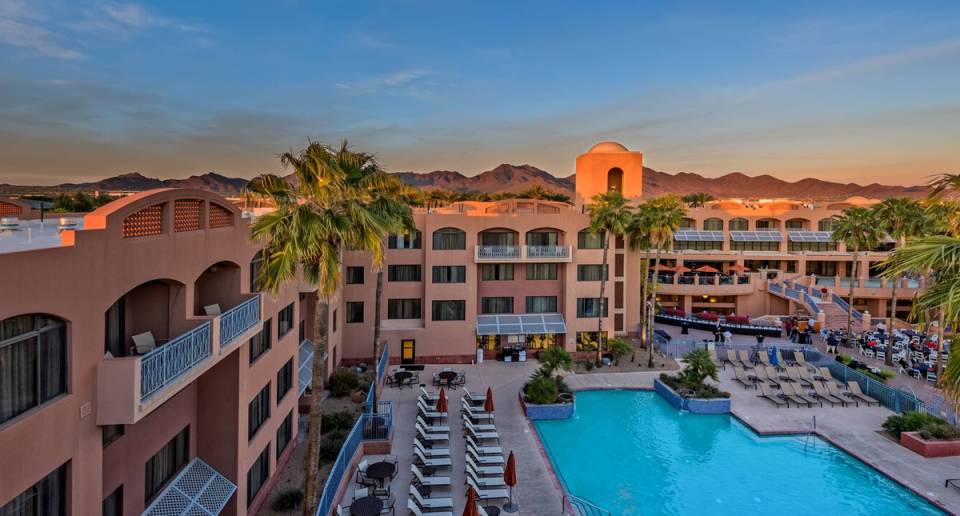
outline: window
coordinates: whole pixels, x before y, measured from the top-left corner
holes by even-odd
[[[483,297],[481,300],[481,313],[486,314],[508,314],[513,313],[513,303],[514,299],[511,297]]]
[[[417,264],[413,265],[388,265],[388,281],[395,282],[417,282],[421,281],[421,266]]]
[[[250,505],[266,482],[269,476],[269,443],[261,453],[248,471],[247,476],[247,505]]]
[[[525,299],[525,313],[557,313],[557,296],[527,296]]]
[[[433,236],[433,250],[466,250],[466,234],[461,230],[454,228],[445,228],[434,231]]]
[[[123,512],[123,486],[121,485],[102,501],[102,516],[122,516]]]
[[[432,317],[434,321],[442,321],[465,320],[465,301],[461,300],[441,300],[439,301],[433,301],[432,308]]]
[[[616,167],[608,170],[607,181],[607,191],[612,192],[618,192],[622,193],[623,189],[623,172],[621,168]]]
[[[106,425],[102,426],[102,443],[105,448],[110,444],[124,435],[125,429],[124,425],[120,424],[116,425]]]
[[[673,243],[673,251],[692,250],[702,251],[711,250],[722,250],[723,246],[723,241],[686,241],[688,240],[679,241],[675,240]]]
[[[292,430],[292,410],[284,419],[278,428],[276,434],[276,457],[278,461],[280,457],[285,450],[287,446],[292,440],[293,435]]]
[[[788,230],[801,230],[805,229],[806,225],[806,220],[802,219],[790,219],[785,222],[785,228]]]
[[[818,221],[818,231],[832,232],[833,228],[834,220],[833,218],[826,218]]]
[[[268,318],[264,323],[261,331],[256,335],[250,338],[249,343],[249,363],[252,363],[264,353],[271,348],[271,336],[272,320]]]
[[[559,232],[550,230],[537,230],[535,231],[530,231],[526,233],[526,245],[531,246],[555,246],[559,245]]]
[[[615,277],[624,277],[625,261],[625,254],[615,254]]]
[[[775,230],[778,226],[778,221],[773,219],[762,219],[756,221],[755,225],[757,230]]]
[[[624,331],[624,315],[621,313],[614,313],[614,331]]]
[[[620,309],[624,308],[624,281],[616,281],[614,284],[614,300],[616,309]]]
[[[788,250],[792,252],[810,251],[817,252],[838,251],[837,242],[833,241],[827,242],[802,242],[788,241]]]
[[[514,280],[514,264],[481,264],[481,279],[487,281]]]
[[[748,223],[747,219],[743,218],[733,218],[728,223],[728,229],[732,231],[748,231]]]
[[[254,256],[250,264],[250,270],[249,285],[251,293],[260,291],[259,286],[259,276],[262,269],[263,261],[263,251],[259,250]]]
[[[388,299],[388,319],[421,319],[421,300],[416,297],[411,299]]]
[[[332,333],[336,333],[337,329],[338,319],[338,313],[337,309],[334,309],[332,313],[331,322],[332,320]]]
[[[682,230],[686,229],[687,230],[692,230],[696,229],[696,224],[695,220],[688,218],[684,218],[681,220],[680,229]]]
[[[158,494],[169,480],[173,478],[180,469],[189,462],[190,451],[189,442],[189,425],[174,437],[145,463],[145,504],[149,504],[152,499]]]
[[[465,266],[433,266],[433,283],[465,283]]]
[[[67,512],[67,490],[66,481],[68,464],[64,464],[33,485],[4,505],[0,507],[0,515],[22,516],[65,516]]]
[[[23,315],[0,321],[0,424],[67,392],[67,362],[66,327],[63,321],[46,315]]]
[[[269,419],[270,413],[270,386],[269,382],[264,387],[251,401],[248,406],[248,439],[252,439],[261,426]]]
[[[497,230],[488,230],[480,233],[480,245],[487,246],[515,246],[517,241],[516,235],[517,234],[511,231]]]
[[[599,317],[601,313],[601,305],[603,305],[602,312],[602,316],[604,317],[608,316],[606,303],[602,303],[600,298],[577,298],[577,317],[582,318]]]
[[[602,249],[605,238],[605,232],[601,232],[596,234],[592,233],[587,229],[578,232],[578,249]]]
[[[293,381],[293,360],[292,358],[280,368],[277,374],[277,403],[279,404],[286,394],[288,392],[292,389]]]
[[[345,309],[346,307],[346,323],[362,323],[364,320],[364,302],[346,302]]]
[[[779,242],[773,241],[731,241],[731,250],[740,251],[779,251]]]
[[[364,267],[358,266],[348,266],[346,269],[346,276],[345,280],[346,284],[364,284]]]
[[[128,352],[126,344],[125,315],[125,297],[121,297],[118,301],[113,304],[107,311],[105,315],[105,354],[108,353],[114,357],[120,357],[127,356]]]
[[[278,340],[283,337],[293,328],[294,320],[294,303],[291,303],[280,311],[278,314]]]
[[[301,320],[298,325],[298,341],[302,343],[305,339],[305,325],[306,321],[305,320]]]
[[[704,220],[703,227],[704,231],[723,231],[723,223],[722,219],[718,218],[709,218]]]
[[[422,235],[421,231],[417,230],[412,233],[407,232],[403,234],[392,234],[388,236],[388,249],[422,249]]]
[[[589,264],[585,265],[577,265],[577,277],[578,281],[600,281],[608,277],[607,271],[605,266],[601,264]]]
[[[528,264],[525,266],[526,270],[526,280],[556,280],[558,272],[558,264],[554,263],[546,263],[542,264]]]

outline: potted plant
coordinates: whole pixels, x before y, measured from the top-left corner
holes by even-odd
[[[890,416],[883,424],[883,429],[898,439],[901,445],[925,457],[943,457],[960,455],[960,431],[949,424],[941,418],[928,414],[917,412],[907,412],[902,414]]]
[[[661,374],[659,378],[655,380],[655,391],[676,408],[690,411],[692,413],[713,414],[730,412],[730,393],[719,389],[712,384],[705,383],[706,378],[718,381],[717,367],[708,353],[704,348],[688,352],[683,359],[685,363],[685,368],[676,375]]]

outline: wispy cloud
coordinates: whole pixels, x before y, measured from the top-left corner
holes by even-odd
[[[435,92],[438,85],[435,72],[425,69],[410,68],[397,70],[365,79],[351,82],[344,81],[334,84],[337,89],[344,92],[357,95],[365,95],[386,94],[401,95],[422,100],[429,100],[437,98]]]
[[[0,42],[8,45],[33,51],[44,56],[60,59],[77,59],[84,56],[81,52],[75,49],[67,47],[61,40],[61,35],[55,33],[44,26],[45,16],[22,0],[0,0]]]
[[[186,32],[202,32],[207,31],[204,27],[159,14],[139,4],[135,3],[101,2],[86,8],[82,13],[79,19],[70,24],[78,30],[90,32],[91,31],[105,32],[114,34],[127,35],[154,29],[172,30]]]

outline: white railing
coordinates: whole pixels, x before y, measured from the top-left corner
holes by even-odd
[[[522,250],[520,246],[514,246],[499,245],[495,246],[478,246],[477,253],[478,258],[485,259],[504,259],[502,258],[519,259],[522,255]]]
[[[570,248],[567,246],[534,246],[528,245],[525,249],[527,258],[555,258],[557,259],[570,257]]]
[[[156,348],[140,357],[141,379],[141,401],[145,400],[210,356],[212,352],[212,324],[208,321],[201,325]]]
[[[475,260],[480,261],[489,261],[493,262],[504,261],[570,261],[572,253],[571,246],[558,245],[554,246],[481,246],[475,247]]]
[[[220,317],[220,347],[222,348],[226,346],[244,332],[257,324],[260,320],[260,293],[236,306],[224,312]]]

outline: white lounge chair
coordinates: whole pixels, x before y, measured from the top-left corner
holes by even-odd
[[[424,516],[424,512],[416,503],[414,499],[408,497],[407,505],[409,512],[415,516]],[[449,511],[439,512],[431,511],[425,514],[428,516],[453,516],[453,513]]]
[[[222,315],[222,311],[219,304],[210,304],[212,305],[207,305],[203,307],[204,311],[207,316],[215,316]]]
[[[449,448],[426,448],[418,439],[414,439],[414,447],[420,451],[424,456],[429,457],[450,457],[450,452]]]
[[[423,406],[422,401],[418,403],[418,413],[421,415],[432,419],[446,417],[447,414],[435,411],[430,409],[424,405]]]
[[[417,430],[417,436],[425,442],[440,442],[449,441],[449,434],[431,434],[424,431],[418,425]]]
[[[20,222],[18,217],[4,217],[0,219],[0,231],[18,231],[20,228]]]
[[[437,457],[429,458],[424,456],[420,451],[415,448],[414,453],[415,459],[425,466],[440,467],[450,467],[452,463],[450,457]]]
[[[449,437],[449,431],[441,430],[433,430],[425,426],[418,421],[415,425],[416,429],[425,434],[436,435],[444,435]]]
[[[156,348],[156,341],[151,331],[147,331],[139,334],[133,335],[132,339],[134,343],[132,350],[135,354],[140,355],[146,354]]]
[[[466,483],[469,485],[476,491],[478,498],[482,500],[501,499],[509,499],[509,494],[507,490],[502,488],[486,489],[481,489],[472,479],[468,478]]]
[[[502,454],[496,455],[482,455],[473,448],[468,446],[466,452],[467,456],[473,459],[477,463],[483,465],[503,465],[505,461]]]
[[[466,415],[462,415],[464,430],[469,429],[475,432],[496,432],[496,428],[494,424],[473,424]]]
[[[423,386],[419,387],[420,391],[419,400],[435,404],[437,399],[439,398],[439,394],[428,392]]]
[[[486,394],[479,395],[475,395],[465,388],[464,387],[463,394],[463,399],[470,403],[472,405],[482,405],[486,400]]]
[[[451,431],[449,425],[431,425],[426,422],[422,417],[418,415],[416,420],[418,424],[424,427],[425,430],[432,433],[447,432]]]
[[[415,464],[411,464],[411,471],[419,484],[421,485],[433,487],[444,486],[450,486],[451,482],[450,477],[430,476],[424,476],[417,466]]]
[[[488,488],[506,487],[505,480],[501,477],[479,477],[476,473],[469,469],[466,469],[466,475],[467,479],[472,480],[481,487]]]
[[[413,500],[415,500],[418,505],[426,509],[452,509],[453,505],[452,498],[448,497],[440,498],[424,498],[415,487],[411,485],[409,489],[410,495]]]
[[[488,440],[495,441],[499,442],[499,437],[498,433],[494,431],[490,432],[491,431],[483,432],[477,431],[471,427],[468,427],[465,429],[468,436],[472,436],[475,440],[480,441]]]
[[[467,439],[467,445],[468,449],[472,448],[482,455],[502,454],[504,452],[500,446],[482,446],[468,434]]]

